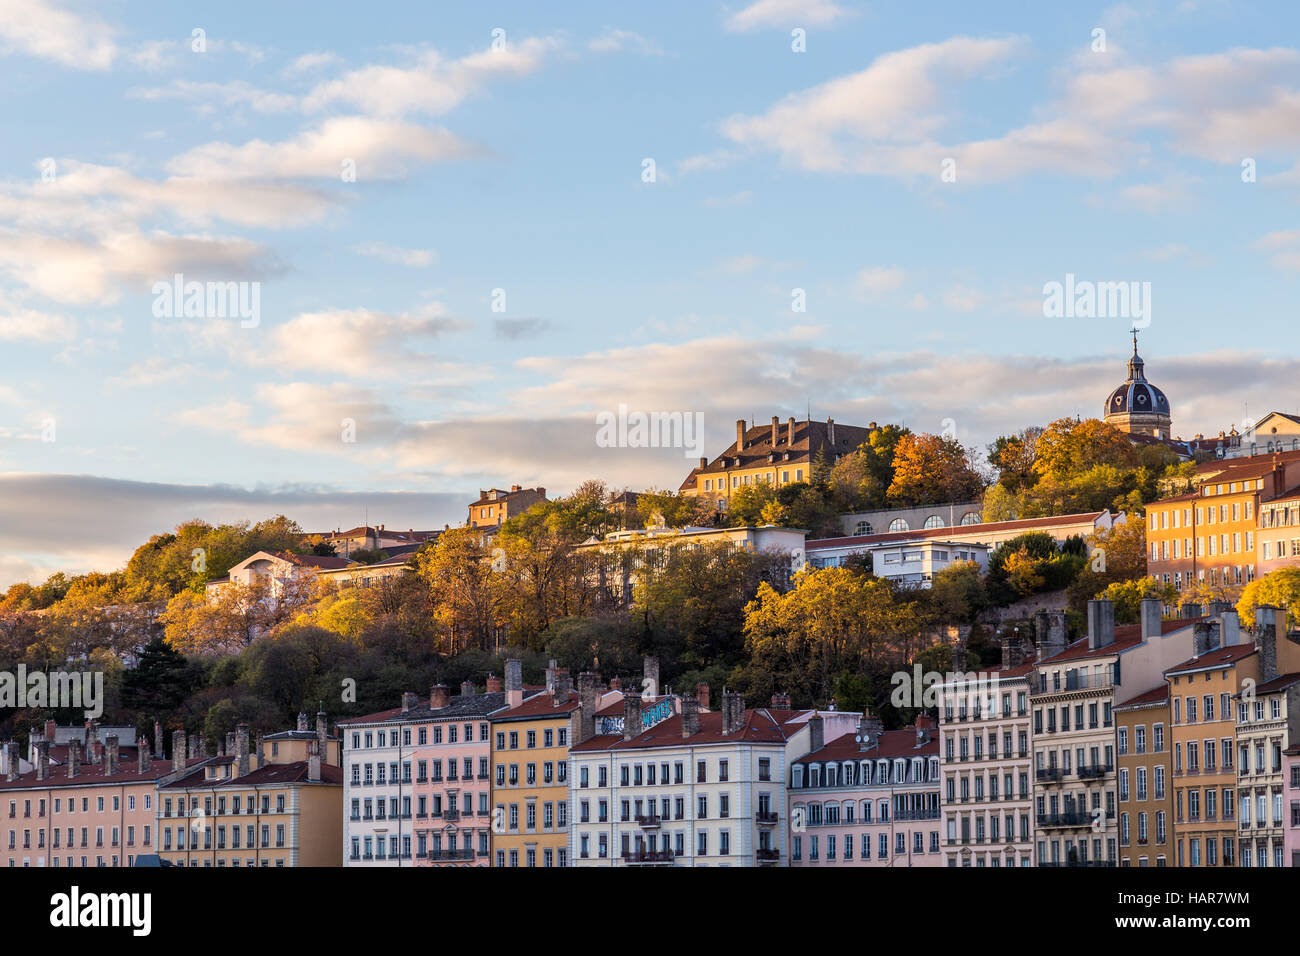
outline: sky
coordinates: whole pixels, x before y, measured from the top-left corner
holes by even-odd
[[[138,543],[187,519],[256,520],[285,512],[310,531],[372,523],[423,530],[461,522],[479,488],[540,485],[559,494],[592,477],[618,488],[677,487],[698,455],[715,456],[733,440],[736,418],[813,417],[951,433],[978,450],[1000,435],[1067,415],[1095,416],[1124,373],[1135,323],[1148,376],[1170,396],[1175,435],[1214,434],[1274,410],[1300,412],[1295,296],[1300,260],[1300,55],[1295,4],[1192,0],[1114,5],[801,0],[713,3],[224,4],[200,14],[168,3],[0,0],[0,586],[53,573],[119,568]],[[622,409],[700,420],[704,438],[683,448],[608,447],[596,423]],[[1119,315],[1045,315],[1045,288],[1065,281],[1136,283],[1146,308]]]

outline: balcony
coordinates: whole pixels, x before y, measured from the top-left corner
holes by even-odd
[[[755,815],[756,823],[761,826],[774,826],[778,821],[778,813],[773,810],[758,810]]]
[[[630,865],[673,865],[676,856],[672,850],[654,850],[638,849],[622,852],[622,858],[623,862]]]
[[[773,865],[780,863],[780,853],[779,849],[759,847],[756,851],[756,860],[761,865]]]
[[[427,858],[433,862],[464,862],[474,860],[476,853],[471,849],[436,849],[428,851]]]
[[[659,814],[644,814],[636,816],[636,823],[644,829],[658,829],[661,825],[661,818]]]
[[[1044,867],[1085,867],[1089,868],[1104,867],[1115,867],[1116,864],[1112,861],[1080,860],[1061,862],[1062,861],[1049,862],[1040,862],[1037,866]]]
[[[1036,770],[1036,779],[1039,781],[1061,781],[1065,775],[1065,771],[1061,768],[1057,767]]]
[[[1097,764],[1091,765],[1083,765],[1078,768],[1077,773],[1080,779],[1098,779],[1113,771],[1111,765]]]
[[[443,811],[442,816],[444,820],[451,822],[456,822],[460,820],[461,815],[458,809],[447,809]]]
[[[1093,819],[1090,813],[1075,811],[1069,811],[1064,813],[1042,814],[1037,814],[1037,826],[1045,828],[1060,828],[1087,827],[1092,825]]]

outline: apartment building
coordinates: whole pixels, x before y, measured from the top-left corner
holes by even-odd
[[[1038,866],[1117,866],[1119,862],[1115,705],[1158,684],[1164,669],[1193,651],[1193,621],[1161,621],[1159,602],[1151,598],[1141,603],[1141,624],[1115,627],[1112,602],[1104,600],[1088,602],[1088,636],[1058,650],[1063,635],[1052,628],[1031,680],[1035,790],[1035,847]]]
[[[104,867],[133,866],[137,855],[156,853],[155,788],[172,774],[172,764],[153,752],[142,734],[134,748],[119,748],[117,734],[107,734],[102,742],[92,735],[84,742],[74,739],[55,745],[55,722],[31,730],[31,768],[24,771],[18,743],[11,740],[4,745],[4,774],[0,781],[0,835],[0,867]]]
[[[943,864],[940,840],[940,781],[938,745],[935,720],[921,713],[914,725],[895,731],[885,731],[879,719],[863,715],[855,734],[844,734],[821,746],[822,718],[813,716],[813,751],[792,763],[788,801],[790,865],[794,867],[886,867],[939,866]]]
[[[1264,548],[1256,546],[1262,523],[1261,511],[1268,510],[1271,522],[1291,516],[1290,498],[1300,481],[1300,455],[1290,452],[1265,458],[1233,460],[1199,467],[1193,491],[1147,505],[1148,572],[1152,578],[1182,591],[1201,585],[1220,593],[1245,585],[1260,574]],[[1278,547],[1290,552],[1290,536],[1270,532],[1262,537],[1269,542],[1269,568],[1277,567]],[[1270,529],[1288,527],[1270,522]]]
[[[1029,695],[1035,650],[1033,642],[1014,634],[1002,636],[1002,664],[991,672],[962,674],[938,684],[941,788],[944,863],[949,866],[997,867],[1033,865],[1032,813],[1033,797]],[[1056,613],[1052,617],[1064,646],[1064,614]],[[964,644],[957,644],[956,661],[964,658]]]
[[[511,518],[523,513],[536,504],[546,502],[546,489],[542,487],[526,489],[518,485],[512,485],[508,491],[496,488],[481,490],[479,499],[469,505],[467,527],[484,529],[496,529]]]
[[[413,693],[403,693],[401,707],[339,722],[344,744],[344,866],[396,867],[415,865],[489,865],[492,823],[491,794],[491,716],[507,705],[500,679],[489,678],[487,693],[478,693],[475,685],[466,681],[454,698],[445,684],[434,685],[425,701]],[[525,698],[538,691],[524,692],[521,683],[518,689]]]
[[[1238,826],[1239,865],[1245,867],[1282,867],[1290,865],[1285,839],[1293,817],[1287,805],[1285,752],[1300,739],[1300,671],[1270,676],[1279,666],[1270,660],[1270,649],[1289,645],[1286,635],[1287,611],[1267,606],[1256,608],[1256,643],[1259,648],[1260,684],[1245,688],[1235,696],[1236,719]]]
[[[1168,744],[1170,724],[1169,687],[1162,683],[1150,690],[1121,702],[1115,707],[1119,833],[1119,864],[1123,867],[1165,867],[1171,865],[1172,777],[1171,749]]]
[[[1262,576],[1283,567],[1296,565],[1300,560],[1300,488],[1293,488],[1275,497],[1259,504],[1257,539],[1257,575]]]
[[[696,697],[680,698],[681,712],[641,731],[641,696],[627,693],[622,734],[596,734],[595,716],[584,702],[575,716],[576,729],[570,751],[570,806],[575,817],[570,829],[570,860],[574,866],[734,866],[783,865],[789,856],[782,816],[790,761],[809,752],[815,733],[810,720],[819,712],[790,710],[788,698],[775,697],[771,708],[746,709],[742,695],[724,692],[721,711],[702,714]],[[829,712],[829,732],[838,736],[855,728],[859,714]],[[579,675],[580,689],[590,676]]]
[[[506,707],[492,715],[492,778],[490,800],[497,822],[491,842],[495,867],[564,867],[568,865],[570,818],[568,772],[571,715],[579,708],[579,694],[572,689],[569,672],[552,664],[547,670],[545,691],[524,700],[520,661],[510,659],[506,666],[507,686]]]
[[[255,751],[250,751],[249,725],[240,723],[217,756],[203,758],[159,785],[156,800],[160,858],[176,867],[339,867],[342,854],[342,798],[341,741],[328,733],[325,713],[317,713],[315,730],[309,727],[307,714],[299,714],[295,729],[262,737]],[[187,743],[179,730],[174,736],[173,750],[177,768],[186,762]]]
[[[1293,743],[1283,753],[1287,792],[1288,813],[1283,836],[1285,859],[1290,867],[1300,867],[1300,743]]]

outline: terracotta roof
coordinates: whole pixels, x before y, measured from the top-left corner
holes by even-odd
[[[1257,650],[1253,642],[1246,642],[1210,650],[1165,670],[1166,676],[1183,672],[1189,672],[1207,668],[1229,665],[1243,659]]]
[[[901,730],[884,731],[873,748],[862,750],[854,734],[845,734],[795,762],[800,764],[832,761],[862,759],[888,759],[918,756],[937,756],[939,752],[939,741],[937,735],[931,733],[927,741],[918,746],[916,728],[911,725]]]
[[[816,547],[840,547],[849,545],[882,543],[919,538],[940,538],[958,533],[964,536],[979,532],[1002,533],[1009,531],[1029,531],[1040,528],[1073,523],[1082,524],[1085,520],[1094,524],[1106,511],[1091,513],[1082,513],[1059,516],[986,523],[946,526],[939,528],[921,529],[899,532],[888,532],[869,535],[811,539],[807,542],[805,551]]]
[[[80,787],[105,784],[151,783],[172,772],[173,765],[171,759],[152,759],[145,773],[141,774],[135,761],[119,763],[118,773],[111,775],[103,774],[103,764],[89,765],[82,763],[76,777],[68,778],[65,767],[60,767],[45,780],[36,781],[36,769],[19,775],[13,782],[0,774],[0,790],[18,790]],[[196,759],[189,762],[186,766],[198,766],[206,761]]]
[[[1164,703],[1169,700],[1169,686],[1166,682],[1142,694],[1136,696],[1122,703],[1116,705],[1117,710],[1133,707],[1133,708]]]
[[[286,764],[267,764],[242,776],[209,780],[201,774],[189,774],[160,788],[164,790],[181,790],[207,787],[218,788],[301,782],[309,782],[309,761],[299,761]],[[343,784],[343,772],[340,766],[322,763],[321,770],[322,783],[339,785]]]
[[[1078,659],[1084,659],[1104,656],[1139,645],[1141,641],[1141,624],[1115,626],[1115,641],[1103,647],[1093,649],[1088,646],[1088,640],[1086,636],[1068,645],[1063,652],[1039,662],[1041,664],[1062,663]],[[1205,618],[1186,618],[1161,621],[1161,636],[1190,626]]]
[[[580,695],[575,691],[571,691],[566,701],[562,702],[557,706],[554,702],[554,695],[550,693],[537,693],[516,707],[494,713],[493,721],[502,721],[534,719],[565,715],[577,709],[580,704]]]
[[[398,707],[358,717],[342,719],[336,723],[341,726],[392,721],[407,722],[417,722],[468,717],[485,717],[505,707],[505,692],[450,695],[448,706],[434,710],[430,708],[428,695],[422,696],[416,706],[404,712]],[[529,689],[534,694],[540,693],[537,688],[525,688],[525,698],[529,698]]]
[[[745,723],[740,731],[725,736],[722,732],[723,713],[719,712],[699,714],[699,731],[689,737],[682,737],[681,714],[668,718],[627,741],[620,735],[597,736],[569,748],[571,752],[583,752],[607,750],[631,750],[716,744],[755,743],[784,744],[788,737],[799,730],[802,726],[793,726],[792,716],[804,712],[755,709],[745,711]]]
[[[341,557],[331,556],[305,555],[288,552],[270,552],[279,558],[299,566],[320,568],[324,569],[343,568],[352,563],[349,559]]]
[[[1300,682],[1300,673],[1291,673],[1276,677],[1255,687],[1254,691],[1256,695],[1277,692]]]

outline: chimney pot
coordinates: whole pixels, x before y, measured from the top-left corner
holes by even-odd
[[[173,734],[173,772],[180,772],[187,766],[187,739],[183,730],[176,730]]]
[[[683,697],[681,701],[681,719],[682,735],[684,739],[692,736],[699,732],[699,704],[697,698]]]
[[[623,740],[630,740],[642,732],[642,703],[640,695],[632,692],[624,695],[624,709]]]
[[[745,443],[745,422],[743,418],[736,421],[736,448],[737,454],[744,450]]]
[[[430,690],[430,708],[436,710],[447,707],[449,703],[450,694],[449,689],[446,685],[440,683],[432,686]]]
[[[487,693],[501,693],[503,689],[502,679],[496,675],[489,674],[486,681],[486,689]]]
[[[706,712],[710,710],[710,689],[708,683],[704,682],[699,682],[696,688],[696,699],[699,711]]]

